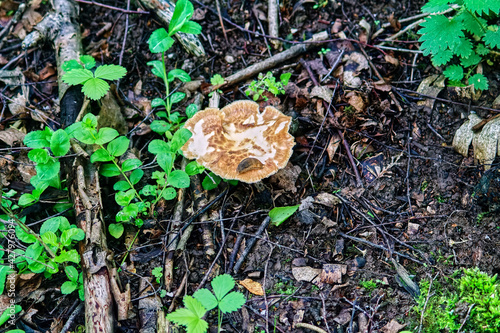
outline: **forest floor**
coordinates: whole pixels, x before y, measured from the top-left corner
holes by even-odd
[[[484,119],[496,113],[474,106],[490,106],[499,93],[498,74],[491,66],[484,71],[491,84],[478,101],[458,100],[447,87],[434,90],[437,99],[416,92],[424,79],[439,72],[419,50],[417,26],[390,42],[386,40],[416,20],[397,22],[420,14],[423,1],[302,1],[280,2],[278,38],[297,42],[326,30],[328,39],[309,48],[305,53],[274,65],[269,71],[278,79],[282,73],[292,73],[284,93],[259,99],[260,106],[273,105],[293,119],[291,130],[297,144],[286,168],[257,185],[241,183],[233,187],[223,182],[206,194],[209,202],[223,192],[223,196],[208,209],[208,221],[193,220],[194,228],[184,251],[176,252],[172,290],[157,298],[164,309],[180,308],[182,297],[193,292],[219,274],[229,273],[238,281],[250,278],[265,290],[265,296],[254,295],[238,285],[248,300],[242,309],[224,317],[223,328],[231,332],[309,332],[302,324],[312,325],[317,332],[417,332],[422,317],[416,309],[419,291],[404,281],[447,283],[463,268],[477,267],[490,275],[500,273],[500,217],[487,205],[479,205],[473,194],[485,173],[484,167],[476,164],[471,153],[465,158],[452,148],[453,137],[473,108]],[[128,131],[140,126],[141,132],[129,137],[144,164],[154,161],[145,148],[150,141],[162,137],[148,129],[154,116],[138,106],[138,94],[150,101],[162,95],[164,83],[152,74],[148,62],[159,57],[149,52],[148,38],[160,25],[155,15],[137,12],[125,13],[126,1],[102,1],[107,7],[79,2],[83,50],[102,64],[121,64],[129,73],[120,81],[116,96],[123,111],[135,107],[138,112],[124,112]],[[198,93],[205,97],[201,110],[208,106],[211,78],[218,74],[224,78],[296,45],[263,37],[267,32],[267,2],[234,0],[220,3],[221,17],[217,13],[216,2],[193,2],[195,12],[192,19],[203,27],[200,39],[206,53],[204,58],[192,56],[177,42],[167,53],[167,70],[179,67],[190,73],[193,84],[177,86],[188,95],[174,109],[182,114]],[[13,85],[0,80],[0,145],[4,192],[15,189],[14,199],[27,190],[34,169],[20,141],[2,133],[13,127],[25,133],[45,127],[32,113],[14,113],[7,104],[24,89],[29,89],[26,105],[47,115],[54,130],[59,128],[57,70],[55,53],[49,42],[23,52],[21,42],[51,6],[44,1],[30,11],[30,16],[0,39],[0,66],[4,70],[20,69],[26,78],[24,84]],[[144,332],[144,318],[138,314],[145,294],[142,280],[148,277],[159,296],[164,280],[152,278],[155,267],[163,267],[166,255],[164,238],[171,223],[175,200],[159,204],[153,218],[146,220],[132,247],[108,234],[107,245],[117,267],[128,267],[118,274],[122,285],[131,284],[131,305],[128,318],[117,323],[116,332]],[[79,299],[61,294],[60,285],[67,279],[62,272],[45,279],[42,274],[25,274],[16,287],[24,290],[17,300],[23,310],[15,326],[28,332],[58,332],[76,310],[79,315],[71,319],[70,331],[80,331],[85,322]],[[298,211],[279,226],[269,226],[259,237],[237,273],[231,268],[244,248],[273,208],[300,205]],[[249,98],[245,93],[254,77],[220,89],[220,106]],[[112,183],[101,178],[104,220],[113,222],[119,207],[115,204]],[[54,215],[50,204],[22,213],[30,224]],[[4,0],[0,4],[0,23],[6,27],[19,4]],[[196,212],[194,191],[188,190],[182,220],[187,221]],[[212,312],[206,319],[215,330],[217,318]],[[207,254],[206,233],[210,234],[213,247]],[[149,11],[133,2],[130,11]],[[500,182],[497,174],[483,181]],[[457,320],[468,320],[466,310]],[[376,36],[372,35],[384,25],[384,30]],[[420,288],[425,297],[433,295]]]

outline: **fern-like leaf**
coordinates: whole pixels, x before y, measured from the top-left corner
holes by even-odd
[[[437,13],[445,10],[449,8],[449,4],[455,2],[452,0],[430,0],[429,2],[425,4],[422,8],[422,12],[427,13]]]
[[[491,30],[489,29],[485,34],[483,38],[484,41],[487,46],[499,48],[500,50],[500,30],[498,26],[490,26]]]
[[[480,15],[485,14],[489,14],[490,10],[491,11],[495,14],[499,14],[500,12],[500,1],[496,0],[464,0],[464,6],[471,11],[476,13]]]

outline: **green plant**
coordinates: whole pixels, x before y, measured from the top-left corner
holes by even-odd
[[[273,208],[269,213],[270,219],[271,217],[271,222],[274,226],[278,226],[280,225],[287,219],[297,211],[300,205],[294,205],[296,206],[291,206],[277,207]]]
[[[437,333],[446,330],[450,332],[457,332],[463,323],[463,331],[467,332],[488,333],[498,332],[500,328],[500,285],[497,280],[497,275],[491,276],[475,268],[456,272],[443,283],[435,281],[431,284],[430,280],[424,279],[420,282],[421,294],[414,309],[415,316],[413,324],[416,328],[422,317],[423,331],[430,333]]]
[[[276,82],[276,79],[271,72],[269,72],[264,76],[261,72],[258,76],[258,80],[255,80],[250,83],[249,88],[245,92],[247,96],[252,95],[253,100],[256,101],[262,96],[266,101],[268,100],[267,96],[263,95],[266,91],[276,96],[285,93],[285,87],[288,83],[292,73],[284,73],[280,75],[280,80]]]
[[[93,100],[98,100],[104,96],[109,91],[110,85],[104,80],[117,80],[122,78],[126,74],[126,70],[124,67],[117,65],[104,65],[98,66],[94,71],[90,71],[96,66],[95,60],[92,56],[84,55],[80,57],[80,63],[76,60],[66,61],[61,68],[66,72],[61,79],[67,84],[72,85],[82,85],[82,92],[89,98]]]
[[[165,57],[166,51],[171,48],[174,43],[172,36],[178,32],[197,34],[201,34],[201,26],[197,23],[190,20],[194,12],[193,4],[186,0],[179,0],[176,4],[169,26],[168,32],[163,28],[158,29],[153,32],[148,40],[149,48],[152,53],[161,53],[161,60],[156,60],[148,62],[148,66],[152,66],[152,73],[164,81],[166,95],[165,99],[159,98],[155,98],[152,102],[153,107],[164,106],[167,113],[164,115],[168,122],[157,121],[152,123],[152,129],[157,132],[158,129],[164,133],[171,130],[172,127],[176,127],[182,120],[179,113],[171,113],[172,105],[183,100],[186,93],[178,92],[170,93],[170,83],[177,79],[183,82],[189,82],[191,79],[188,73],[181,69],[173,69],[167,73]],[[195,104],[186,109],[186,113],[189,119],[197,110]]]
[[[69,280],[64,282],[61,287],[61,294],[70,294],[76,290],[78,290],[78,294],[80,299],[84,302],[84,289],[82,272],[79,273],[75,267],[71,266],[65,266],[65,273]]]
[[[474,85],[474,89],[483,90],[488,89],[488,80],[484,75],[478,72],[474,74],[476,68],[486,57],[497,53],[500,48],[500,32],[499,25],[489,24],[496,21],[500,12],[500,2],[496,0],[486,0],[482,1],[472,0],[431,0],[422,7],[422,11],[430,14],[421,25],[419,32],[422,36],[418,39],[422,42],[421,48],[425,55],[431,55],[432,63],[436,66],[447,65],[443,73],[449,80],[451,85],[461,85],[465,81],[470,85]],[[449,17],[440,12],[448,9],[451,4],[455,10]]]
[[[484,217],[489,215],[490,214],[489,210],[488,212],[482,212],[478,213],[477,217],[476,218],[476,223],[481,223]]]
[[[210,81],[213,86],[217,86],[221,85],[225,83],[224,78],[219,74],[215,74],[210,80]],[[219,89],[217,89],[216,92],[220,94],[223,92]],[[210,98],[213,94],[213,92],[210,92],[209,95]]]
[[[287,281],[285,282],[278,282],[275,284],[273,289],[278,293],[280,293],[284,295],[291,295],[295,293],[297,289],[298,288],[294,286],[291,281]]]
[[[318,55],[325,55],[332,50],[328,48],[324,49],[326,48],[322,48],[320,49],[322,50],[318,51]]]
[[[376,282],[372,280],[368,280],[364,281],[360,281],[359,284],[368,292],[370,292],[374,290],[377,286],[377,282]]]
[[[163,268],[161,267],[155,267],[154,269],[153,267],[152,274],[155,278],[156,276],[156,282],[159,283],[160,283],[161,279],[163,276]]]
[[[323,8],[327,6],[329,2],[329,0],[318,0],[318,1],[313,7],[314,9]]]
[[[230,292],[235,287],[235,281],[229,274],[223,274],[214,278],[211,283],[213,293],[205,288],[200,289],[191,296],[185,296],[183,300],[185,308],[178,309],[167,315],[167,319],[173,322],[186,327],[188,333],[202,333],[206,332],[208,328],[208,324],[203,318],[208,311],[217,308],[218,314],[218,332],[221,332],[222,318],[223,314],[233,312],[241,308],[246,301],[245,297],[242,293],[234,291]]]

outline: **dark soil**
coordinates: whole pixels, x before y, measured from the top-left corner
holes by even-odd
[[[231,332],[308,332],[295,324],[308,323],[329,332],[357,332],[365,319],[367,332],[398,332],[384,327],[393,319],[402,324],[413,324],[420,319],[411,311],[416,302],[409,290],[399,285],[394,261],[401,265],[417,282],[424,278],[445,278],[460,268],[477,267],[490,274],[500,273],[499,251],[500,233],[497,206],[500,179],[495,175],[483,180],[493,184],[491,188],[474,196],[475,188],[485,174],[483,166],[475,165],[472,157],[464,158],[451,148],[454,134],[469,110],[452,102],[436,102],[432,109],[421,104],[426,98],[408,91],[416,91],[422,79],[438,71],[420,53],[413,67],[415,54],[381,49],[375,46],[396,32],[391,26],[365,46],[357,42],[366,35],[358,24],[364,17],[374,32],[393,15],[399,19],[419,14],[424,1],[394,2],[328,2],[324,7],[314,8],[314,0],[280,3],[280,38],[296,41],[325,30],[331,33],[331,40],[273,69],[275,77],[284,71],[293,73],[287,93],[269,100],[294,119],[292,131],[297,143],[287,169],[263,181],[263,187],[241,183],[231,188],[209,211],[210,221],[196,223],[185,252],[176,254],[173,291],[160,299],[165,309],[182,306],[181,298],[172,299],[186,273],[189,280],[180,295],[192,295],[206,275],[229,273],[239,281],[250,276],[267,290],[265,297],[252,295],[242,288],[249,300],[243,309],[225,317],[223,328]],[[267,13],[266,2],[221,1],[224,17],[235,23],[225,22],[226,40],[213,2],[193,2],[203,34],[200,38],[207,54],[206,60],[192,57],[177,42],[167,55],[170,68],[182,68],[190,73],[193,80],[202,80],[200,91],[207,96],[213,74],[228,76],[290,46],[285,43],[279,51],[254,32],[260,32],[259,14]],[[147,41],[152,31],[160,27],[153,15],[129,14],[127,41],[122,51],[126,15],[117,10],[82,3],[80,21],[85,52],[105,64],[117,64],[121,51],[128,74],[120,83],[118,95],[126,107],[138,82],[142,83],[141,94],[150,99],[161,96],[163,84],[152,73],[146,62],[157,58],[149,50]],[[173,203],[169,202],[160,207],[155,220],[147,221],[127,261],[133,260],[134,274],[124,270],[119,275],[123,285],[130,284],[132,291],[132,316],[119,323],[117,331],[140,332],[142,323],[138,318],[141,279],[151,276],[152,268],[164,266],[165,250],[163,239],[170,225]],[[16,326],[27,331],[47,331],[58,322],[66,322],[76,306],[75,299],[61,294],[57,288],[66,277],[58,275],[50,281],[36,276],[27,278],[27,291],[20,300],[25,314]],[[39,47],[9,65],[7,69],[20,68],[26,75],[32,106],[46,110],[55,124],[58,119],[56,75],[39,79],[42,69],[55,68],[55,55],[48,44]],[[329,112],[327,103],[310,94],[313,87],[310,75],[317,76],[330,68],[325,56],[317,54],[322,48],[362,54],[363,46],[373,65],[390,85],[388,90],[375,87],[378,78],[372,67],[358,73],[362,83],[357,89],[347,88],[342,80],[342,71],[350,70],[344,62],[320,83],[336,92]],[[270,226],[260,237],[238,272],[230,271],[232,251],[242,251],[272,207],[299,205],[301,210],[278,227]],[[31,117],[10,114],[6,103],[21,90],[0,84],[0,129],[4,130],[20,121],[27,130],[40,129],[42,125]],[[15,183],[28,186],[15,164],[28,161],[23,151],[0,142],[3,156],[10,159],[0,159],[8,190]],[[327,275],[328,269],[346,269],[332,283],[326,278],[301,281],[291,272],[300,267]],[[20,54],[19,38],[11,34],[4,38],[0,58],[6,60],[2,66]],[[244,92],[249,82],[221,89],[221,106],[247,97]],[[490,106],[499,91],[493,69],[486,73],[492,86],[475,105]],[[357,147],[354,154],[363,185],[359,187],[345,147],[339,140],[339,129],[349,147]],[[107,238],[118,267],[128,251],[123,241]],[[418,36],[415,28],[392,46],[418,50]],[[113,190],[104,189],[106,221],[113,222],[118,207],[113,207]],[[159,136],[149,131],[132,137],[134,147],[145,152],[148,142]],[[202,235],[205,228],[211,231],[216,254],[223,248],[212,271],[215,255],[207,254]],[[35,222],[51,215],[50,206],[28,214],[28,221]],[[196,212],[190,190],[186,202],[185,221]],[[152,120],[136,115],[128,119],[129,129]],[[347,39],[341,40],[332,30],[337,19]],[[207,193],[210,201],[229,185],[224,184]],[[234,249],[241,226],[246,227],[240,248]],[[350,98],[354,92],[364,105],[357,110]],[[81,314],[71,326],[73,331],[85,321]],[[104,1],[107,5],[123,8],[126,4],[116,1]],[[190,95],[179,107],[180,113],[193,100]],[[109,22],[112,27],[98,36],[97,32]],[[214,328],[217,320],[214,314],[206,319]],[[312,67],[310,74],[298,60],[303,60]],[[446,100],[450,98],[446,89],[438,96]],[[44,5],[38,11],[43,14],[50,8]],[[367,288],[367,281],[375,282],[375,288]],[[489,112],[478,110],[484,118]],[[162,286],[152,280],[156,289]]]

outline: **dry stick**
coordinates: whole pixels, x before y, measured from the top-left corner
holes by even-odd
[[[256,21],[257,21],[260,28],[263,34],[265,33],[263,26],[259,18],[259,16],[255,7],[252,9],[252,13],[254,14]],[[266,48],[270,56],[272,57],[271,49],[268,43],[267,37],[265,36],[263,36],[265,44],[266,44]]]
[[[381,81],[385,84],[385,80],[384,79],[378,71],[376,67],[374,65],[367,53],[362,44],[359,44],[360,49],[364,55],[369,64],[371,68],[379,79]]]
[[[350,149],[349,145],[345,139],[342,132],[338,128],[337,130],[339,135],[342,141],[344,146],[346,149],[346,153],[356,178],[356,187],[364,187],[358,170]],[[308,73],[311,80],[316,87],[320,85],[310,67],[307,62],[300,58],[300,62],[305,69]],[[326,101],[323,100],[323,104],[327,111],[334,119],[336,118],[330,108]]]
[[[278,15],[279,9],[278,11],[279,5],[279,0],[268,0],[268,31],[269,35],[273,37],[273,38],[278,37],[279,33]],[[273,39],[271,39],[271,43],[275,48],[279,47],[281,43],[277,40]]]
[[[186,189],[182,188],[178,190],[177,203],[175,204],[174,211],[172,218],[172,221],[170,225],[170,232],[168,235],[168,242],[167,253],[164,265],[164,279],[165,287],[167,291],[171,291],[173,280],[174,256],[177,245],[178,238],[176,236],[181,227],[182,215],[184,211],[184,206],[186,191]],[[186,158],[183,158],[181,164],[181,169],[184,170],[188,162]]]
[[[0,49],[2,49],[4,43],[5,42],[1,40],[6,36],[7,36],[10,31],[11,27],[15,24],[17,24],[17,22],[26,9],[26,5],[24,3],[20,4],[17,10],[11,19],[0,32]]]
[[[304,328],[320,333],[328,333],[328,332],[318,327],[311,324],[310,324],[299,322],[300,323],[296,323],[295,326],[297,328]]]
[[[135,11],[129,10],[129,9],[128,5],[126,10],[121,8],[108,5],[107,5],[93,1],[79,0],[73,0],[76,2],[92,5],[93,5],[105,8],[122,12],[126,14],[150,14],[149,12],[145,11]]]
[[[69,332],[69,329],[72,324],[77,316],[79,316],[81,312],[84,308],[84,304],[82,303],[81,302],[71,314],[63,327],[60,332]]]
[[[264,219],[264,220],[255,234],[247,243],[247,245],[245,249],[236,263],[234,269],[234,273],[237,273],[244,261],[250,252],[257,239],[263,232],[267,227],[269,224],[271,220],[269,216]]]
[[[216,0],[216,7],[219,20],[226,43],[228,43],[229,44],[226,32],[223,21],[220,6],[220,0]]]
[[[463,321],[460,327],[457,332],[457,333],[461,333],[461,331],[463,327],[469,318],[472,308],[477,304],[471,304],[468,309],[466,316]]]
[[[425,20],[423,19],[417,20],[419,21],[414,22],[406,27],[395,34],[386,39],[387,40],[389,41],[394,40],[398,37],[404,34],[408,31],[412,29],[416,26],[424,22]],[[389,43],[385,41],[380,44],[383,45],[387,43]]]
[[[283,62],[295,57],[303,53],[304,53],[314,45],[312,42],[307,44],[298,44],[293,46],[289,49],[273,56],[263,61],[250,66],[226,78],[225,77],[225,82],[222,86],[230,86],[240,82],[258,74],[282,64]],[[310,41],[320,41],[324,40],[328,37],[326,32],[322,32],[314,35]],[[215,90],[221,86],[216,86],[212,88]]]
[[[246,227],[247,226],[244,225],[240,226],[238,235],[232,252],[230,256],[229,261],[228,272],[231,272],[233,268],[235,259],[242,241],[243,239],[243,234],[245,231]]]

